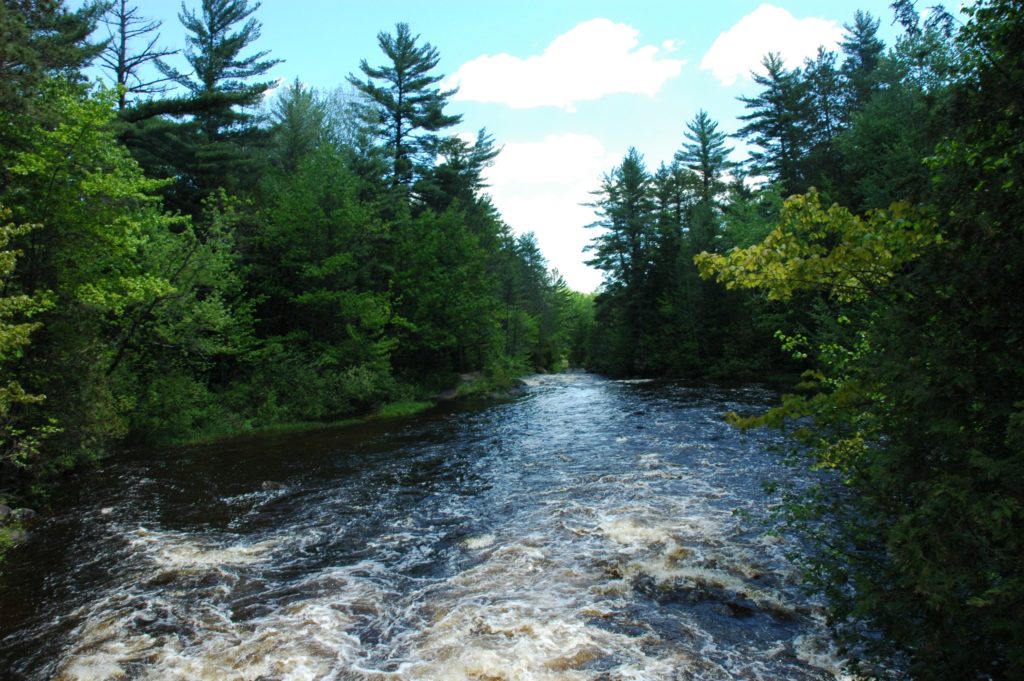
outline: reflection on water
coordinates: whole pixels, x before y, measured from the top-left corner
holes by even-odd
[[[722,412],[766,404],[773,397],[767,390],[643,382],[613,382],[580,373],[532,379],[520,399],[488,408],[435,411],[413,420],[334,431],[238,440],[211,447],[121,456],[102,474],[87,478],[28,546],[15,553],[0,586],[0,666],[14,679],[481,679],[840,679],[840,662],[829,648],[819,607],[798,590],[798,575],[783,557],[788,547],[747,518],[764,515],[763,479],[786,474],[770,449],[771,435],[740,435],[721,422]]]

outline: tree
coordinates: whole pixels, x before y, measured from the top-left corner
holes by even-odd
[[[866,105],[872,96],[881,87],[876,72],[882,61],[885,45],[877,36],[880,21],[872,17],[869,13],[857,10],[852,24],[845,24],[844,28],[846,32],[840,46],[844,55],[841,72],[845,80],[846,90],[845,110],[848,116]]]
[[[455,136],[442,139],[437,146],[440,162],[424,174],[423,178],[416,184],[416,190],[426,205],[438,211],[443,211],[455,200],[468,209],[478,203],[481,190],[487,186],[483,177],[486,168],[492,165],[501,150],[494,147],[494,139],[482,128],[472,145]]]
[[[129,5],[129,0],[114,0],[102,20],[107,29],[108,38],[98,58],[111,76],[111,80],[118,91],[118,109],[123,111],[127,106],[129,95],[136,96],[165,94],[170,87],[166,76],[154,78],[142,75],[141,70],[146,65],[177,53],[177,51],[156,46],[160,38],[159,33],[151,37],[161,26],[161,22],[147,19],[139,15],[137,7]],[[134,52],[130,43],[140,38],[144,38],[145,46]]]
[[[170,355],[165,337],[148,331],[189,314],[196,322],[187,336],[192,348],[201,345],[206,321],[227,316],[218,304],[218,287],[210,279],[226,279],[223,272],[204,281],[202,313],[176,306],[174,315],[165,315],[175,301],[196,293],[187,282],[203,258],[201,249],[185,244],[191,231],[187,220],[163,214],[157,193],[162,183],[145,177],[125,149],[116,143],[111,126],[114,104],[112,97],[85,97],[78,87],[54,79],[41,91],[51,120],[24,126],[22,146],[10,163],[12,208],[16,222],[42,225],[18,238],[18,246],[23,253],[8,286],[26,296],[46,296],[53,304],[37,318],[43,324],[33,336],[33,351],[18,360],[26,391],[47,396],[45,403],[32,405],[22,413],[28,427],[48,427],[55,419],[62,430],[27,468],[37,479],[94,457],[129,431],[137,398],[138,356]]]
[[[12,370],[30,342],[30,335],[40,327],[40,323],[27,321],[30,317],[47,308],[47,295],[5,294],[0,300],[0,483],[12,473],[12,469],[21,469],[31,466],[37,455],[41,440],[56,431],[52,426],[26,426],[19,418],[19,406],[41,404],[45,399],[44,395],[27,392]],[[11,284],[19,252],[9,247],[11,240],[39,227],[38,225],[17,225],[11,222],[11,211],[0,204],[0,287],[6,292]]]
[[[750,112],[738,118],[747,122],[736,134],[762,149],[750,152],[751,166],[754,172],[766,175],[772,180],[781,184],[786,194],[796,193],[806,188],[806,179],[803,172],[802,160],[808,146],[808,131],[804,123],[808,118],[806,92],[799,70],[789,71],[778,54],[771,53],[763,59],[765,74],[753,73],[753,81],[764,89],[755,97],[739,97]]]
[[[603,229],[602,233],[592,239],[586,250],[595,254],[587,263],[605,272],[603,290],[596,300],[598,323],[603,322],[609,330],[606,346],[595,350],[595,359],[608,363],[602,368],[617,373],[633,372],[638,343],[648,331],[655,308],[650,299],[649,278],[653,258],[656,252],[656,214],[652,191],[652,180],[641,154],[634,148],[630,148],[621,164],[604,176],[601,188],[594,193],[598,198],[590,205],[597,210],[598,219],[587,227]]]
[[[245,51],[260,37],[260,24],[252,15],[259,7],[259,3],[250,6],[247,0],[203,0],[198,13],[183,6],[179,16],[187,32],[184,56],[192,73],[183,73],[160,58],[152,60],[165,77],[185,89],[184,95],[137,102],[123,110],[120,137],[150,176],[175,178],[175,182],[165,190],[166,201],[174,208],[198,218],[203,213],[202,202],[220,187],[234,194],[252,188],[264,155],[257,153],[266,140],[263,132],[254,123],[252,108],[262,101],[262,95],[273,85],[271,81],[249,81],[264,74],[281,60],[267,59],[266,50],[247,55]]]
[[[439,52],[429,43],[417,46],[418,36],[413,36],[407,24],[397,23],[394,36],[381,31],[377,36],[379,46],[390,63],[372,68],[365,59],[361,61],[360,68],[366,79],[349,74],[348,81],[369,100],[363,114],[366,123],[381,141],[390,159],[390,182],[393,187],[403,186],[409,188],[420,173],[417,166],[430,165],[439,140],[436,133],[460,122],[461,116],[444,114],[444,106],[456,90],[443,91],[434,86],[443,79],[443,75],[431,75],[440,60]]]
[[[260,8],[259,2],[250,6],[247,0],[202,0],[199,14],[187,8],[183,2],[179,18],[187,32],[185,57],[193,71],[193,75],[183,74],[160,59],[155,61],[165,76],[190,92],[201,129],[208,141],[215,141],[234,125],[246,122],[250,117],[238,109],[254,106],[272,85],[272,81],[245,82],[263,75],[282,60],[266,58],[270,51],[261,51],[243,57],[243,51],[260,38],[261,25],[252,15]],[[244,21],[243,25],[232,33],[234,26]]]
[[[717,224],[721,196],[726,187],[722,176],[732,165],[728,159],[732,149],[725,146],[726,135],[718,130],[718,125],[703,109],[688,123],[683,148],[676,152],[676,160],[695,175],[697,184],[694,204],[691,208],[690,229],[690,239],[695,253],[713,249],[717,231]]]
[[[56,76],[79,81],[81,67],[88,63],[103,47],[87,42],[102,8],[101,3],[88,3],[75,12],[69,12],[61,2],[37,2],[30,0],[6,0],[0,7],[0,112],[24,112],[32,106],[37,87],[47,79]]]
[[[396,270],[393,279],[398,343],[394,355],[396,368],[413,376],[423,377],[451,372],[482,370],[498,354],[500,343],[498,305],[493,276],[488,269],[489,253],[482,247],[480,238],[469,228],[464,212],[455,207],[439,214],[428,210],[414,217],[405,218],[394,226]]]
[[[837,57],[835,53],[820,48],[815,58],[806,60],[803,69],[803,80],[806,88],[809,119],[805,123],[808,129],[808,144],[807,155],[804,160],[805,172],[811,185],[823,190],[842,189],[846,183],[843,177],[843,160],[840,155],[837,139],[849,122],[845,98],[845,82],[840,70],[836,67]]]
[[[887,210],[875,210],[862,218],[837,205],[822,207],[819,194],[813,191],[806,195],[795,195],[786,200],[777,227],[758,244],[724,254],[701,253],[695,259],[704,277],[715,277],[729,288],[761,288],[771,299],[786,301],[798,290],[810,289],[824,290],[843,302],[879,295],[906,264],[915,260],[936,242],[934,222],[906,204],[895,204]]]
[[[634,148],[630,148],[621,164],[605,175],[600,189],[593,193],[599,198],[591,205],[597,210],[598,219],[587,227],[605,230],[593,239],[586,249],[595,254],[587,263],[604,271],[606,286],[632,288],[641,285],[648,271],[649,258],[654,240],[654,205],[651,195],[651,180],[642,155]]]
[[[271,148],[274,162],[283,173],[293,173],[297,171],[302,161],[328,142],[329,132],[327,125],[328,111],[316,93],[303,85],[299,80],[295,79],[292,84],[283,90],[272,106]]]
[[[788,396],[779,408],[740,424],[792,424],[818,466],[835,470],[844,486],[816,499],[838,532],[813,535],[822,542],[813,563],[831,605],[830,620],[854,654],[907,655],[912,678],[1015,680],[1024,664],[1024,543],[1019,529],[1024,521],[1024,314],[1017,291],[1024,290],[1024,194],[1024,125],[1020,116],[1024,29],[1016,0],[983,0],[967,10],[970,20],[956,37],[955,77],[945,90],[929,90],[947,105],[938,121],[942,139],[928,152],[929,190],[920,192],[919,205],[899,204],[858,217],[837,206],[824,209],[812,195],[789,200],[782,225],[761,244],[732,254],[702,258],[701,268],[739,286],[753,285],[780,299],[808,288],[828,293],[834,302],[831,325],[822,323],[810,335],[788,334],[785,344],[816,359],[802,394]],[[862,113],[866,114],[886,96],[877,92]],[[920,84],[912,69],[906,73],[913,92]],[[927,126],[930,118],[917,115],[913,123]]]
[[[676,153],[676,159],[689,171],[692,196],[687,213],[687,238],[683,248],[669,253],[671,266],[679,272],[674,276],[676,288],[666,290],[659,303],[667,318],[672,319],[671,332],[690,339],[690,361],[698,360],[709,363],[723,354],[728,309],[721,294],[721,288],[712,283],[699,281],[692,259],[697,253],[721,250],[720,233],[722,217],[722,202],[725,197],[726,185],[723,176],[734,165],[727,159],[732,150],[725,145],[726,137],[706,112],[701,109],[687,125],[683,148]],[[682,357],[677,353],[675,363],[681,364]]]

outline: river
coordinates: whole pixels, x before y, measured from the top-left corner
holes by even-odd
[[[450,405],[408,419],[333,430],[238,439],[209,446],[117,455],[67,489],[27,545],[13,552],[0,579],[0,667],[6,679],[296,680],[301,679],[472,679],[485,680],[842,679],[817,603],[799,589],[799,573],[785,557],[792,544],[759,524],[772,500],[762,490],[763,482],[796,475],[780,461],[774,433],[739,434],[721,421],[724,411],[761,409],[777,397],[765,387],[606,380],[585,373],[532,378],[520,397],[492,405]]]

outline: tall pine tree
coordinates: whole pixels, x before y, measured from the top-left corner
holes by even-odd
[[[407,24],[397,23],[394,35],[383,32],[378,34],[378,44],[389,62],[379,67],[371,67],[365,59],[359,66],[366,80],[350,74],[348,81],[367,98],[367,105],[362,112],[363,119],[383,146],[389,159],[391,186],[410,187],[421,174],[420,166],[431,162],[439,141],[437,133],[460,122],[461,116],[444,114],[444,107],[455,90],[441,90],[436,86],[444,77],[432,73],[440,59],[438,51],[429,42],[418,46],[419,35],[413,36]]]

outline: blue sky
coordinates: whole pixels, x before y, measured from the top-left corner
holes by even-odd
[[[685,125],[703,107],[727,134],[735,131],[744,108],[735,98],[758,92],[747,76],[767,51],[779,51],[795,66],[822,44],[833,47],[858,8],[881,19],[881,36],[890,43],[895,33],[887,0],[777,0],[770,3],[743,0],[693,1],[519,0],[380,0],[356,2],[345,0],[264,0],[255,16],[264,26],[256,47],[284,61],[269,75],[284,82],[295,78],[324,91],[340,86],[364,57],[372,66],[383,63],[375,36],[402,21],[441,52],[438,70],[461,88],[449,111],[464,114],[458,132],[472,133],[485,126],[504,150],[489,172],[491,198],[515,232],[534,231],[550,265],[558,269],[574,289],[590,292],[600,284],[600,273],[583,264],[582,248],[595,233],[584,228],[595,216],[581,204],[632,145],[643,153],[651,170],[670,158],[682,142]],[[167,0],[137,0],[140,15],[163,21],[162,45],[181,47],[184,37],[177,18],[181,3]],[[198,0],[185,0],[188,7],[198,7]],[[743,146],[735,140],[738,158]]]

